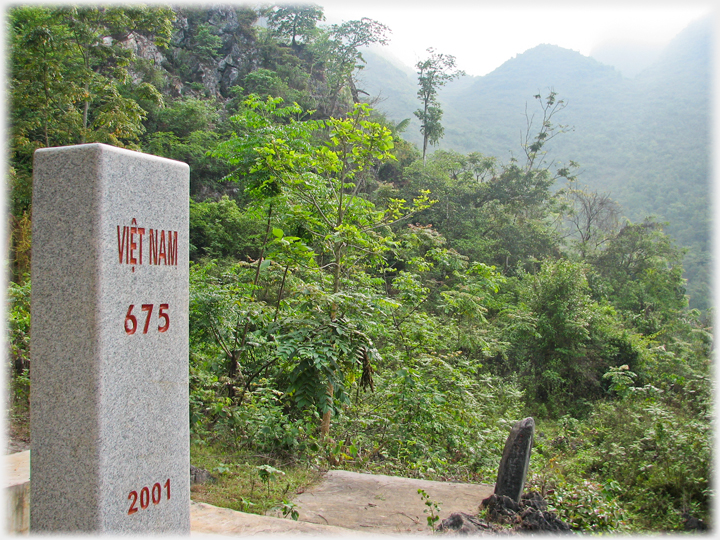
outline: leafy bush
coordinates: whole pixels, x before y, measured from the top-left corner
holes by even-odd
[[[521,273],[515,286],[517,298],[501,312],[501,321],[504,327],[504,340],[511,344],[507,354],[508,360],[504,373],[516,373],[536,416],[548,416],[559,417],[568,413],[579,415],[588,413],[591,402],[605,396],[602,376],[613,364],[633,364],[637,355],[630,335],[619,325],[613,308],[594,301],[585,275],[588,270],[586,265],[563,259],[544,261],[540,272],[534,275]]]
[[[358,400],[346,411],[346,422],[338,427],[344,438],[368,450],[366,466],[407,476],[493,482],[511,420],[519,417],[522,405],[521,394],[512,382],[475,374],[477,366],[469,365],[457,354],[446,356],[424,357],[391,373],[376,376],[376,391]]]
[[[29,402],[30,382],[29,378],[30,358],[30,346],[31,312],[30,299],[31,283],[27,275],[25,281],[21,284],[10,282],[8,289],[8,342],[9,350],[7,367],[9,371],[11,391],[9,404],[14,412],[23,414],[29,411]]]
[[[16,372],[21,372],[29,367],[30,355],[30,348],[31,308],[30,304],[31,296],[31,284],[27,275],[23,283],[10,282],[8,289],[8,301],[9,305],[8,316],[8,322],[10,357]]]
[[[224,196],[217,201],[207,200],[200,202],[190,201],[190,255],[191,259],[209,258],[242,260],[251,254],[257,258],[258,244],[257,238],[261,233],[262,227],[257,217],[252,212],[241,211],[236,202]]]
[[[318,414],[308,411],[299,418],[292,419],[287,410],[288,397],[280,391],[264,386],[256,386],[252,391],[244,394],[244,401],[240,404],[236,404],[228,398],[214,398],[205,409],[206,415],[196,415],[194,432],[206,438],[214,438],[231,444],[236,450],[250,453],[270,455],[302,455],[310,449],[318,450],[313,433],[318,421]],[[267,380],[260,380],[258,384],[267,384]]]
[[[649,385],[637,389],[619,402],[600,403],[587,423],[592,436],[588,442],[592,447],[587,456],[589,467],[603,477],[616,480],[623,490],[621,498],[628,509],[638,516],[639,521],[649,528],[661,529],[669,526],[676,529],[681,528],[681,513],[687,511],[699,518],[706,518],[709,511],[712,437],[709,408],[709,385],[707,379],[697,379],[676,392],[701,394],[706,407],[701,413],[679,407],[668,399],[661,390]]]
[[[617,498],[617,495],[607,488],[597,483],[585,480],[578,484],[561,483],[546,494],[549,510],[555,512],[559,518],[568,524],[573,530],[598,533],[603,532],[619,532],[628,529],[625,520],[625,513]]]
[[[591,413],[586,419],[580,420],[567,416],[556,422],[544,422],[537,435],[528,483],[545,494],[562,516],[581,530],[610,530],[626,526],[635,530],[682,530],[682,514],[686,512],[702,520],[708,517],[711,492],[709,481],[711,470],[710,386],[707,378],[699,377],[671,390],[664,391],[652,385],[632,386],[632,377],[622,368],[613,371],[614,391],[621,393],[622,397],[595,403]]]

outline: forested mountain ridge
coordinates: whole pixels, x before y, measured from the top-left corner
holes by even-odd
[[[607,193],[622,205],[624,214],[633,221],[652,216],[669,223],[667,231],[689,250],[685,263],[693,305],[703,308],[710,306],[710,269],[711,113],[711,19],[707,18],[695,22],[674,38],[654,65],[628,80],[615,69],[577,52],[550,45],[539,45],[509,60],[492,72],[482,77],[467,77],[449,84],[440,94],[444,110],[445,135],[437,147],[465,153],[476,151],[504,158],[516,150],[527,127],[526,105],[531,104],[530,96],[552,89],[569,104],[558,121],[573,129],[572,133],[556,138],[547,145],[551,159],[566,163],[572,159],[580,165],[579,181],[592,189]],[[416,107],[415,82],[412,76],[374,52],[368,55],[368,65],[360,76],[369,94],[380,98],[376,106],[396,122],[408,117],[412,121],[403,136],[412,142],[420,144],[419,126],[412,113]]]
[[[491,107],[475,110],[486,148],[466,153],[439,148],[425,155],[409,141],[413,128],[370,107],[375,93],[361,76],[372,72],[365,46],[387,42],[389,28],[366,18],[327,26],[319,6],[215,7],[25,6],[9,9],[9,157],[11,246],[8,320],[12,427],[26,419],[31,374],[32,155],[37,148],[101,142],[186,162],[190,165],[189,397],[193,463],[217,472],[218,482],[194,493],[195,499],[258,513],[276,506],[293,513],[282,497],[297,485],[289,477],[332,467],[432,479],[493,482],[509,426],[528,415],[538,424],[527,488],[539,491],[574,530],[591,532],[676,531],[709,515],[712,393],[710,362],[713,337],[707,314],[688,306],[682,252],[656,219],[621,220],[626,212],[599,188],[584,186],[573,163],[578,131],[596,137],[582,170],[612,162],[616,183],[639,183],[627,175],[621,143],[639,151],[652,142],[656,155],[642,154],[649,172],[672,139],[655,138],[654,112],[668,108],[661,120],[667,123],[673,104],[653,95],[658,75],[648,71],[644,92],[651,106],[644,109],[623,98],[626,81],[612,70],[553,46],[540,46],[506,64],[503,77],[452,80],[453,57],[434,54],[417,80],[403,68],[385,70],[387,104],[414,84],[424,92],[423,129],[441,143],[452,100],[476,106],[470,91],[485,92]],[[620,113],[609,114],[617,130],[630,118],[636,131],[621,136],[601,131],[597,108],[583,105],[573,114],[594,121],[563,133],[575,103],[587,103],[602,88]],[[532,63],[546,63],[575,96],[541,87],[539,79],[514,97],[504,77],[526,84],[513,65],[543,75]],[[486,124],[502,110],[520,126],[515,134]],[[593,77],[593,86],[574,81],[567,63]],[[436,102],[438,82],[446,82],[444,103]],[[707,119],[697,117],[685,127],[691,133]],[[689,154],[688,172],[704,165]],[[448,69],[433,80],[433,64]],[[493,86],[505,88],[500,96],[488,94]],[[535,120],[527,130],[525,112]]]

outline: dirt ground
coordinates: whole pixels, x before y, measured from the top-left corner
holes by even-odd
[[[441,482],[339,471],[329,471],[319,485],[295,497],[292,502],[297,506],[299,517],[297,522],[278,516],[260,516],[223,509],[200,503],[193,503],[191,511],[192,531],[194,536],[209,534],[235,535],[280,534],[341,535],[433,534],[428,522],[425,502],[418,493],[418,489],[423,489],[432,501],[439,505],[439,522],[454,512],[477,513],[479,503],[493,492],[494,486],[486,484],[469,484]]]

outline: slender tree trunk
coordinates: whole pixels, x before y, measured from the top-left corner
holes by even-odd
[[[285,285],[288,272],[290,267],[290,263],[288,263],[284,271],[282,281],[278,295],[275,314],[274,318],[274,322],[276,322],[279,314],[280,307]]]
[[[238,370],[238,364],[237,353],[240,351],[232,351],[229,360],[230,362],[228,368],[228,377],[229,381],[227,384],[228,396],[231,400],[235,398],[236,394],[234,385]]]
[[[51,99],[50,98],[49,86],[47,80],[47,69],[43,69],[43,82],[45,97],[45,106],[43,109],[43,124],[45,140],[45,147],[50,147],[49,134],[49,118],[48,118],[50,106]]]
[[[321,436],[323,439],[329,436],[329,432],[332,414],[331,409],[328,409],[323,415],[321,426]],[[334,388],[332,383],[330,381],[327,388],[327,394],[331,404],[334,396]]]
[[[81,143],[85,144],[89,118],[89,107],[91,99],[90,90],[90,83],[91,77],[89,77],[85,82],[84,88],[85,92],[85,97],[83,111],[83,129],[81,135]],[[82,47],[82,51],[85,67],[87,73],[92,73],[90,62],[90,45],[86,47]]]
[[[355,104],[359,104],[360,102],[359,94],[362,92],[363,94],[367,95],[367,92],[366,92],[362,90],[358,90],[356,86],[352,77],[349,77],[348,81],[351,92],[352,97]]]
[[[423,153],[422,151],[423,167],[426,163],[426,152],[428,141],[428,130],[427,126],[428,118],[428,111],[429,99],[426,98],[424,102],[424,114],[423,119],[424,117],[422,128],[423,126]]]
[[[341,256],[339,251],[340,247],[338,245],[337,249],[334,273],[333,293],[338,293],[340,286],[340,274],[341,269],[340,264]],[[331,423],[332,411],[329,408],[323,415],[321,426],[321,437],[326,438],[329,434],[330,425]],[[329,382],[327,390],[328,397],[331,403],[334,395],[334,390],[332,382]],[[333,303],[330,314],[331,320],[335,320],[337,315],[337,305]]]
[[[264,256],[264,252],[268,239],[271,227],[272,209],[272,204],[270,204],[268,211],[267,224],[264,239],[258,259],[256,269],[253,285],[250,295],[250,301],[254,300],[255,293],[259,280],[260,269]],[[232,351],[231,363],[228,375],[230,379],[231,390],[230,395],[231,398],[235,397],[234,387],[232,385],[238,373],[239,361],[239,351]],[[245,322],[242,335],[240,342],[240,350],[244,349],[246,343],[250,320],[248,316]],[[235,343],[237,347],[237,334],[236,332]]]
[[[81,140],[84,144],[86,141],[86,136],[85,134],[87,130],[88,121],[89,107],[89,99],[87,99],[84,104],[83,115],[83,131],[81,136]]]
[[[331,102],[329,110],[327,112],[328,116],[333,117],[336,104],[336,103],[340,89],[339,87],[337,90],[333,90],[333,93]]]
[[[337,294],[339,292],[340,286],[341,267],[340,266],[340,253],[336,257],[334,270],[333,273],[333,294]],[[335,307],[331,314],[331,319],[334,320],[336,315],[335,312]]]

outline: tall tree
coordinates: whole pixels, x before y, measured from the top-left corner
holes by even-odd
[[[328,96],[330,101],[327,111],[328,116],[334,115],[338,98],[343,88],[349,87],[354,104],[360,103],[359,94],[355,81],[355,73],[364,67],[365,61],[359,49],[375,43],[385,46],[389,40],[388,36],[390,29],[383,24],[368,18],[363,18],[359,20],[346,21],[339,25],[331,25],[318,40],[316,47],[316,53],[319,59],[324,63],[328,89]]]
[[[433,47],[426,49],[430,57],[417,63],[419,89],[417,95],[423,107],[414,112],[415,116],[421,121],[421,132],[423,136],[423,164],[425,162],[428,143],[432,145],[437,144],[444,134],[444,129],[441,122],[443,112],[437,99],[439,89],[450,81],[464,75],[464,71],[456,69],[456,60],[454,56],[438,53]]]
[[[534,124],[535,114],[529,114],[526,107],[526,117],[527,129],[522,141],[522,147],[527,159],[525,167],[525,171],[529,171],[535,166],[543,168],[547,151],[545,147],[550,140],[557,136],[573,130],[571,126],[553,123],[553,117],[567,107],[567,101],[558,98],[557,93],[551,88],[548,95],[544,97],[540,94],[533,95],[542,109],[542,119],[537,133],[533,135],[535,128]],[[577,165],[571,160],[569,166],[565,168],[568,172]]]
[[[277,35],[290,38],[290,42],[293,49],[297,48],[297,39],[302,36],[306,42],[315,29],[317,22],[324,20],[323,8],[313,4],[308,5],[276,5],[272,6],[265,11],[268,21],[267,23],[269,28],[274,31]]]

